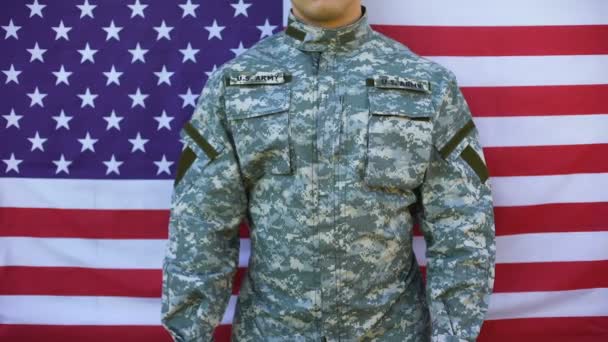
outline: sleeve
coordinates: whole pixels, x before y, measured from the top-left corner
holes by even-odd
[[[420,227],[426,243],[427,276],[426,287],[426,296],[432,320],[432,342],[475,341],[480,331],[489,303],[495,276],[495,225],[490,181],[477,129],[465,100],[457,85],[455,75],[449,71],[449,77],[433,127],[434,148],[424,181],[420,188],[422,211],[420,217]]]
[[[168,237],[162,269],[161,323],[176,341],[211,341],[214,328],[219,324],[231,294],[232,280],[238,264],[239,242],[238,228],[247,211],[247,200],[233,146],[226,133],[223,123],[223,84],[219,71],[212,74],[198,99],[193,115],[180,132],[184,145],[176,174],[171,202]]]

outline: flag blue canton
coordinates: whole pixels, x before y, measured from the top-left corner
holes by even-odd
[[[73,1],[12,0],[3,2],[0,16],[0,119],[0,177],[119,179],[173,179],[181,150],[179,131],[192,114],[199,95],[210,73],[223,63],[241,53],[259,40],[281,30],[282,2],[277,0],[259,2],[206,0],[154,1],[131,0],[127,1]]]

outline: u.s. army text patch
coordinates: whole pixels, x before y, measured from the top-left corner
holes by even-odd
[[[377,87],[378,88],[401,89],[417,91],[421,92],[430,93],[431,86],[429,81],[423,80],[417,80],[403,77],[399,76],[380,75],[371,78],[367,78],[366,83],[369,86]]]
[[[283,72],[245,72],[233,74],[226,76],[226,86],[237,85],[244,85],[267,84],[280,84],[288,82],[292,79],[289,73]]]

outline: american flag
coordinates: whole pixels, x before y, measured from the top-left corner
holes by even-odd
[[[0,6],[0,293],[0,341],[171,341],[160,324],[161,266],[168,225],[168,213],[175,169],[181,150],[178,132],[191,115],[208,74],[258,41],[284,28],[290,0],[75,0],[4,0]],[[479,128],[493,186],[497,235],[497,266],[494,293],[479,341],[608,341],[608,65],[608,2],[601,0],[499,0],[366,1],[373,28],[404,43],[414,51],[454,70]],[[247,266],[250,246],[246,226],[243,222],[239,267],[230,302],[215,335],[217,341],[228,341],[240,282]],[[414,248],[422,261],[424,242],[418,233]]]

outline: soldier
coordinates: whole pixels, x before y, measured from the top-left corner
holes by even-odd
[[[209,341],[227,305],[238,260],[240,221],[247,219],[250,229],[251,252],[248,270],[240,291],[232,327],[233,341],[475,341],[484,319],[494,282],[495,234],[490,182],[476,126],[452,72],[411,52],[407,47],[373,30],[360,0],[323,1],[293,0],[287,29],[261,41],[213,73],[202,92],[193,115],[180,134],[186,143],[177,172],[170,217],[169,238],[163,266],[162,323],[176,341]],[[424,283],[413,248],[413,222],[417,216],[426,246],[427,279]]]

